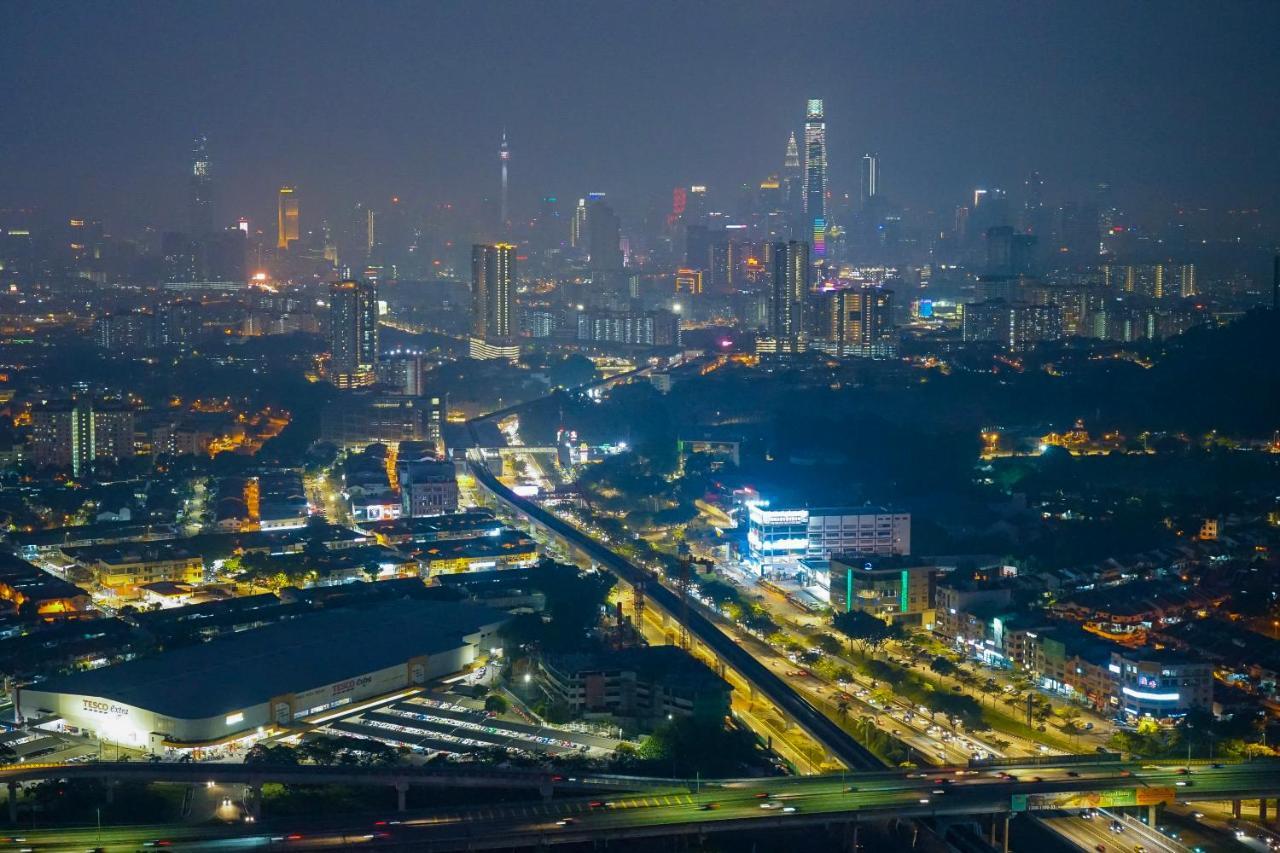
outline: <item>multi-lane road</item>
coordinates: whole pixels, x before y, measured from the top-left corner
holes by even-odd
[[[1147,792],[1154,797],[1226,798],[1280,794],[1280,762],[1197,768],[1189,775],[1176,765],[1080,764],[1011,769],[1012,779],[996,770],[898,771],[756,780],[724,780],[637,793],[489,805],[404,816],[400,821],[359,818],[224,827],[141,827],[104,830],[99,842],[94,829],[29,832],[20,844],[44,850],[130,849],[161,840],[175,848],[193,850],[292,846],[310,848],[363,845],[421,850],[492,849],[563,843],[850,822],[888,817],[934,817],[1027,811],[1032,814],[1056,812],[1064,794],[1087,800],[1090,792],[1115,798],[1120,792]]]
[[[694,637],[763,694],[819,743],[835,758],[847,767],[868,769],[883,766],[875,756],[783,680],[694,608],[689,608],[686,627]],[[667,614],[680,617],[684,610],[677,594],[661,584],[647,571],[635,565],[530,500],[520,497],[499,481],[482,461],[472,460],[470,465],[473,476],[488,490],[509,506],[571,544],[577,550],[615,574],[628,584],[646,583],[646,597]]]

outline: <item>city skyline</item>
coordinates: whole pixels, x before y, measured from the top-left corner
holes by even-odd
[[[59,22],[59,32],[35,9],[17,11],[14,31],[28,35],[4,62],[29,68],[39,85],[8,95],[19,124],[48,131],[0,141],[0,156],[26,165],[0,178],[0,207],[38,207],[53,217],[90,214],[123,228],[186,220],[173,176],[186,169],[192,136],[207,135],[212,148],[219,224],[245,215],[262,224],[275,186],[297,185],[316,215],[331,218],[353,202],[402,197],[417,205],[498,203],[500,180],[489,154],[505,132],[521,140],[521,166],[510,187],[512,215],[532,217],[538,198],[604,187],[633,215],[676,184],[704,184],[723,197],[778,170],[777,141],[803,124],[796,103],[822,97],[833,146],[829,154],[831,194],[858,196],[860,159],[867,150],[880,153],[894,201],[915,209],[953,205],[975,186],[1019,187],[1033,169],[1045,176],[1045,196],[1054,203],[1082,199],[1098,182],[1107,182],[1135,213],[1149,217],[1178,202],[1218,209],[1266,206],[1278,193],[1280,170],[1260,153],[1275,147],[1279,121],[1245,77],[1276,65],[1259,36],[1277,13],[1272,5],[1238,4],[1210,17],[1179,5],[1156,16],[1096,5],[1048,14],[996,5],[975,13],[926,6],[903,9],[824,7],[814,13],[832,25],[810,34],[771,6],[748,10],[736,22],[717,19],[712,5],[683,11],[685,35],[637,56],[636,98],[617,100],[625,69],[613,59],[605,17],[580,20],[570,5],[552,7],[528,21],[551,55],[531,52],[532,38],[511,46],[530,68],[519,80],[495,78],[491,69],[468,62],[469,77],[446,67],[402,63],[395,77],[377,56],[339,79],[293,48],[252,69],[222,65],[220,49],[252,49],[296,24],[275,12],[256,12],[253,21],[183,12],[207,27],[181,81],[153,76],[166,51],[123,65],[102,40],[87,39],[89,53],[103,65],[92,81],[46,64],[57,43],[90,26],[119,37],[124,46],[168,22],[162,6],[104,22],[93,9]],[[729,37],[768,24],[779,48],[808,37],[820,49],[845,25],[870,34],[847,66],[819,57],[812,67],[779,59],[749,66]],[[396,41],[428,25],[442,35],[442,58],[478,26],[454,5],[395,14],[368,11],[352,18],[360,33]],[[701,55],[733,72],[708,103],[676,83],[696,68],[664,60],[691,38],[702,38]],[[596,70],[557,98],[538,98],[534,90],[570,73],[569,56]],[[329,35],[338,22],[325,15],[296,23],[301,43]],[[70,132],[72,102],[100,129],[90,147]],[[164,111],[127,113],[129,93],[141,86]],[[937,60],[905,67],[887,45],[909,46]],[[1042,40],[1052,24],[1057,44],[1079,39],[1079,55],[1057,55]],[[650,9],[629,17],[641,32],[658,28],[668,19]],[[1109,85],[1089,100],[1073,94],[1085,81],[1104,76]],[[501,110],[471,96],[481,90],[506,92]],[[278,108],[305,73],[312,76],[288,109]],[[966,71],[949,80],[936,73],[950,63]],[[1195,62],[1161,62],[1164,53],[1197,57]],[[1198,105],[1194,123],[1174,103]],[[647,132],[661,126],[684,127],[680,135]],[[961,50],[989,40],[994,50]],[[237,86],[212,85],[228,73]],[[467,139],[488,140],[477,151]],[[750,92],[752,109],[738,106]]]

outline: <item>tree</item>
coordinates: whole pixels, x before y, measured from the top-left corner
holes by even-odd
[[[939,655],[934,657],[929,664],[929,668],[935,673],[944,677],[954,674],[956,669],[955,664],[947,658]]]
[[[283,745],[269,746],[258,742],[245,753],[244,761],[245,765],[271,766],[296,766],[298,762],[298,754],[293,748]]]
[[[509,709],[509,701],[498,693],[491,693],[486,697],[484,705],[485,710],[491,713],[500,714],[506,713]]]
[[[822,633],[815,638],[815,643],[817,647],[827,654],[835,655],[840,653],[842,649],[841,644],[835,636],[827,633]]]
[[[832,623],[834,628],[849,638],[851,644],[856,641],[864,652],[877,651],[890,640],[901,636],[901,629],[863,611],[853,610],[833,616]]]

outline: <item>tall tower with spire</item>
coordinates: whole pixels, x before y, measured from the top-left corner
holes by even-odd
[[[499,153],[501,172],[500,224],[505,228],[510,222],[508,187],[508,166],[510,158],[510,152],[506,132],[504,127]]]
[[[784,160],[783,175],[787,178],[796,177],[800,175],[802,169],[797,141],[794,131],[789,134]]]
[[[805,124],[804,199],[805,215],[811,227],[814,258],[820,259],[825,256],[825,237],[827,225],[826,197],[828,188],[826,128],[823,101],[819,99],[808,99]]]

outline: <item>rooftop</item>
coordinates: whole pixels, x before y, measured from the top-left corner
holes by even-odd
[[[179,719],[200,719],[226,714],[266,702],[273,696],[300,692],[404,663],[410,657],[457,648],[465,636],[505,621],[506,615],[477,605],[399,599],[309,613],[292,619],[118,665],[47,680],[31,689],[105,698]]]

